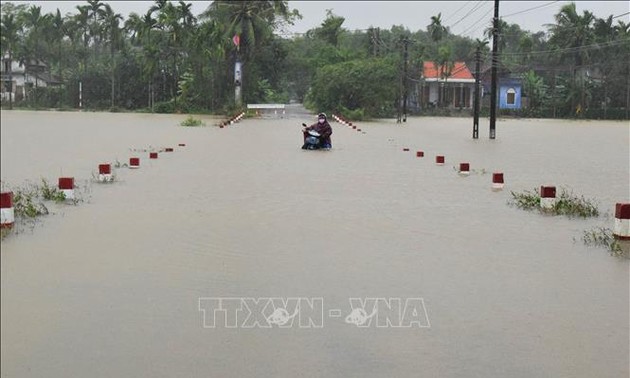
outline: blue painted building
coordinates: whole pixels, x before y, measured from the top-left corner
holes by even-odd
[[[499,79],[498,85],[499,87],[499,97],[498,101],[500,109],[521,109],[521,105],[522,85],[521,80],[517,79],[509,78],[511,79],[506,78],[502,79]]]

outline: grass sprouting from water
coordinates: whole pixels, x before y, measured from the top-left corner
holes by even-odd
[[[201,120],[201,119],[194,118],[194,117],[190,115],[184,120],[179,124],[182,126],[189,127],[193,127],[204,126],[204,124]]]
[[[589,246],[598,247],[602,247],[608,250],[612,255],[619,256],[623,255],[623,250],[619,241],[613,236],[613,232],[610,228],[602,227],[595,227],[594,229],[588,230],[583,231],[582,240],[585,245]]]
[[[62,191],[55,187],[50,185],[46,180],[42,178],[42,184],[38,188],[41,194],[41,197],[45,200],[53,201],[58,203],[62,202],[66,199],[65,195]]]
[[[75,205],[84,201],[84,195],[89,195],[90,186],[80,187],[75,187],[75,199],[67,200],[64,192],[53,186],[49,182],[42,178],[40,184],[35,183],[28,181],[24,184],[20,186],[2,185],[2,189],[13,193],[12,200],[14,216],[14,223],[12,228],[1,229],[0,240],[12,233],[20,233],[25,228],[33,229],[37,223],[39,223],[41,217],[50,214],[48,206],[50,202],[59,203],[70,203]]]
[[[511,191],[512,198],[508,203],[521,209],[526,210],[538,210],[542,213],[557,215],[565,215],[569,217],[598,217],[599,211],[594,200],[588,199],[583,196],[578,196],[570,192],[563,188],[560,188],[560,192],[557,196],[555,205],[549,209],[543,209],[540,205],[540,193],[535,189],[531,191],[524,191],[519,193]]]

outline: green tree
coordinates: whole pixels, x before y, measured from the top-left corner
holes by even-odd
[[[581,16],[577,13],[575,3],[570,3],[562,7],[554,17],[557,24],[551,25],[550,30],[552,34],[550,38],[550,44],[560,51],[559,57],[561,62],[568,57],[573,65],[572,83],[570,87],[572,88],[571,96],[572,100],[571,107],[580,113],[585,109],[587,105],[586,101],[588,97],[586,79],[587,64],[589,63],[589,50],[583,47],[592,42],[594,37],[592,26],[594,19],[593,13],[584,10]]]
[[[523,83],[524,95],[528,96],[529,104],[529,108],[534,111],[539,110],[542,106],[546,98],[546,87],[541,77],[539,77],[532,69],[524,74],[523,79]]]
[[[390,59],[378,58],[380,59],[357,60],[324,66],[318,69],[312,83],[312,87],[307,97],[306,101],[309,106],[323,111],[338,111],[344,109],[363,112],[367,117],[386,116],[392,116],[394,109],[394,105],[397,99],[398,89],[395,84],[398,80],[397,64]]]
[[[114,12],[110,6],[106,3],[103,15],[103,20],[104,24],[102,29],[109,45],[111,77],[111,92],[110,105],[113,109],[115,105],[115,93],[116,71],[117,65],[116,58],[116,54],[123,45],[123,38],[122,31],[120,27],[120,21],[122,21],[122,16],[119,14]]]
[[[141,79],[146,82],[148,100],[147,105],[149,109],[154,110],[155,98],[155,81],[160,64],[161,57],[159,44],[158,43],[159,39],[157,27],[157,20],[151,16],[153,11],[151,9],[142,17],[133,12],[125,23],[125,31],[131,35],[131,43],[135,46],[140,48],[139,57],[142,69]]]
[[[261,66],[252,58],[258,54],[259,50],[268,46],[273,37],[273,31],[280,25],[284,23],[292,23],[295,18],[300,17],[298,12],[289,12],[288,1],[238,1],[229,0],[225,1],[214,1],[202,15],[202,19],[213,19],[224,25],[224,38],[230,40],[236,35],[240,36],[240,46],[234,48],[230,53],[226,53],[226,70],[230,70],[236,60],[243,62],[243,70],[242,75],[243,83],[248,83],[250,90],[244,92],[244,97],[251,97],[257,90],[254,86],[260,82]],[[248,88],[244,84],[242,88]]]
[[[343,31],[342,26],[345,20],[345,18],[337,16],[333,14],[331,9],[326,9],[326,19],[324,20],[319,28],[314,29],[314,36],[335,47],[338,47],[339,41],[340,36]]]
[[[39,84],[39,76],[42,72],[44,68],[44,60],[46,53],[47,42],[46,33],[47,26],[50,22],[50,16],[42,15],[40,6],[30,6],[26,12],[20,14],[26,33],[20,56],[20,60],[24,65],[26,72],[35,78],[35,84],[34,89],[29,92],[33,94],[33,100],[36,106],[38,102],[37,96]]]
[[[8,73],[7,71],[9,86],[2,91],[8,90],[9,94],[9,109],[13,109],[13,85],[12,64],[15,52],[19,41],[19,37],[22,27],[20,21],[16,19],[15,15],[10,13],[3,13],[1,17],[0,32],[1,53],[3,57],[6,55],[8,59]]]
[[[439,43],[448,33],[448,29],[442,25],[441,12],[436,16],[431,16],[431,23],[427,27],[428,32],[431,36],[431,40],[435,43]]]

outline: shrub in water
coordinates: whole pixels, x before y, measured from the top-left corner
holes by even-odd
[[[556,215],[565,215],[571,217],[577,216],[582,217],[595,217],[599,215],[599,211],[593,200],[589,200],[582,196],[577,196],[561,187],[560,194],[557,198],[555,205],[550,209],[544,209],[540,207],[540,193],[535,189],[532,191],[526,191],[519,193],[511,192],[512,198],[509,202],[509,204],[525,210],[532,210],[537,209],[541,212]]]
[[[593,229],[583,231],[582,240],[585,245],[597,247],[601,247],[605,248],[612,254],[618,256],[622,255],[623,253],[620,242],[614,237],[611,229],[604,227],[597,227]]]
[[[191,116],[188,116],[185,120],[180,123],[181,126],[190,127],[203,126],[203,122],[199,119],[197,119]]]

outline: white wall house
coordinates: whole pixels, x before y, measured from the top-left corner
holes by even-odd
[[[436,107],[436,106],[471,109],[473,105],[475,79],[470,71],[464,62],[455,62],[448,76],[444,74],[444,67],[436,67],[434,62],[426,61],[423,64],[423,77],[421,90],[423,107]]]
[[[44,87],[63,84],[60,80],[49,74],[46,64],[40,61],[34,61],[27,65],[15,60],[10,62],[6,54],[2,59],[0,66],[0,76],[2,83],[0,90],[0,98],[4,101],[8,101],[10,95],[13,101],[23,99],[26,97],[28,89],[34,87]],[[9,75],[9,64],[11,68]]]

